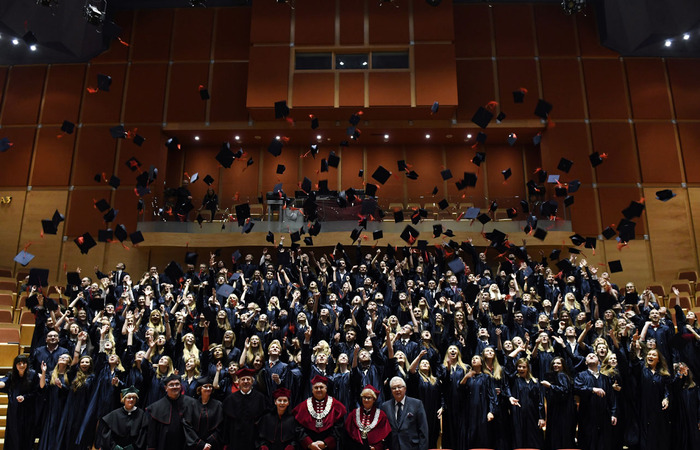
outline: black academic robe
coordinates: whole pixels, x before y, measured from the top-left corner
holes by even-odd
[[[574,448],[574,441],[576,425],[576,408],[573,391],[573,385],[572,380],[565,374],[551,372],[545,375],[545,380],[551,383],[551,388],[543,388],[547,402],[546,448],[553,450],[564,448]]]
[[[450,372],[441,367],[441,385],[443,389],[444,409],[442,417],[443,419],[443,428],[442,445],[444,448],[457,449],[462,449],[466,448],[466,435],[468,412],[467,408],[463,407],[465,398],[464,397],[465,390],[463,386],[459,384],[466,372],[459,366],[453,366]]]
[[[700,388],[696,385],[691,388],[685,388],[684,385],[686,380],[677,376],[673,383],[671,404],[672,412],[672,439],[673,449],[680,450],[700,450],[700,432],[697,427],[700,422]]]
[[[57,376],[63,385],[60,387],[50,382],[50,374],[46,373],[46,385],[41,391],[41,395],[45,404],[43,417],[41,421],[43,426],[39,444],[39,450],[54,450],[60,447],[60,437],[58,433],[59,426],[64,410],[69,389],[69,382],[67,374]]]
[[[484,373],[475,374],[475,375],[468,379],[465,386],[467,398],[466,404],[462,407],[468,409],[467,426],[467,441],[470,447],[492,448],[492,443],[490,438],[487,414],[490,413],[495,414],[496,410],[495,395],[492,377]]]
[[[670,395],[669,389],[670,377],[660,375],[658,371],[654,373],[639,360],[634,358],[633,365],[633,372],[638,381],[639,402],[640,450],[666,450],[670,448],[670,421],[669,411],[662,410],[662,401]]]
[[[27,369],[24,379],[17,380],[13,380],[11,375],[1,379],[5,384],[4,388],[0,390],[8,395],[8,402],[4,442],[4,449],[9,450],[23,450],[33,448],[35,425],[35,409],[38,391],[38,376],[33,370]],[[17,399],[18,396],[25,397],[21,403]]]
[[[206,444],[210,444],[212,449],[215,450],[222,448],[222,441],[221,430],[223,419],[223,407],[220,401],[210,398],[206,405],[198,401],[198,416],[197,421],[192,424],[197,434],[198,438],[191,449],[203,449]]]
[[[258,423],[258,431],[255,446],[258,450],[265,446],[269,450],[294,450],[298,449],[301,436],[297,427],[297,423],[293,415],[288,412],[280,417],[276,411],[272,411],[263,415]]]
[[[95,376],[91,374],[86,377],[82,386],[73,391],[72,385],[69,390],[62,418],[58,430],[59,439],[64,443],[64,449],[83,449],[88,447],[92,444],[94,436],[94,429],[86,430],[81,426],[93,393]],[[74,366],[69,372],[69,378],[72,382],[75,378],[77,366]]]
[[[180,395],[175,401],[166,396],[147,407],[147,412],[150,416],[148,425],[147,448],[156,450],[185,450],[197,440],[197,436],[192,424],[198,420],[198,402],[190,397]]]
[[[601,373],[597,378],[590,370],[585,370],[577,375],[574,381],[574,393],[579,396],[579,425],[578,432],[579,444],[582,450],[608,450],[612,442],[612,429],[611,418],[616,416],[616,404],[609,378]],[[605,397],[600,397],[592,392],[595,387],[605,390]]]
[[[423,403],[426,414],[428,425],[428,436],[429,448],[433,449],[437,448],[437,442],[440,432],[440,421],[437,415],[438,410],[443,406],[442,393],[442,388],[439,380],[435,379],[435,383],[425,380],[417,373],[409,373],[407,396],[417,398]]]
[[[239,450],[254,450],[256,435],[255,428],[255,424],[265,412],[269,411],[269,403],[265,395],[260,392],[252,389],[249,394],[245,395],[240,390],[228,396],[223,402],[224,422],[223,429],[224,443],[230,447]]]
[[[514,448],[535,448],[539,449],[543,447],[544,439],[543,432],[538,426],[538,419],[545,419],[544,402],[539,382],[534,379],[530,379],[529,382],[522,377],[516,376],[510,380],[510,395],[519,400],[520,406],[511,406],[511,415],[513,427],[513,444]]]
[[[121,407],[105,415],[100,421],[98,427],[98,433],[95,447],[104,450],[113,450],[119,448],[123,448],[131,445],[134,450],[142,450],[146,449],[147,431],[149,416],[142,408],[136,408],[130,412]]]

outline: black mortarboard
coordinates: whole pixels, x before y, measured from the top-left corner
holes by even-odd
[[[571,236],[570,235],[570,239],[575,246],[579,246],[585,243],[585,238],[579,234],[575,234]]]
[[[55,210],[55,211],[52,217],[52,222],[57,226],[62,222],[65,220],[65,216],[61,214],[58,210]]]
[[[327,160],[325,158],[321,160],[321,163],[320,172],[328,172],[329,170],[329,168]]]
[[[466,267],[464,263],[461,258],[457,257],[458,258],[452,259],[449,263],[448,261],[448,266],[453,273],[456,274],[460,274],[464,273]]]
[[[358,173],[358,177],[361,177],[359,178],[363,177],[364,174],[364,170],[363,169],[359,169]]]
[[[141,231],[139,230],[138,230],[130,234],[130,239],[133,245],[137,245],[145,240]]]
[[[136,171],[141,167],[141,163],[133,156],[127,160],[125,164],[132,172]]]
[[[419,231],[414,228],[410,225],[407,225],[402,232],[400,236],[402,240],[406,242],[410,245],[412,245],[420,234]]]
[[[318,144],[310,144],[309,151],[312,157],[315,159],[316,154],[320,153],[319,152],[319,148]]]
[[[562,259],[556,263],[556,265],[559,269],[560,271],[565,272],[569,272],[573,270],[573,266],[570,261],[569,259]]]
[[[585,242],[585,248],[594,249],[596,248],[597,242],[597,238],[593,237],[586,237]]]
[[[547,120],[548,116],[552,109],[552,105],[543,99],[539,99],[535,109],[534,114],[542,119]]]
[[[504,178],[504,180],[506,180],[511,177],[512,173],[511,168],[507,168],[501,172]]]
[[[102,91],[109,92],[110,87],[112,81],[111,76],[99,73],[97,75],[97,83],[98,89]]]
[[[359,124],[360,120],[360,114],[356,113],[354,114],[352,114],[348,121],[351,125],[355,126]]]
[[[518,89],[518,90],[513,91],[512,96],[513,94],[513,99],[514,103],[523,103],[526,92],[522,89]]]
[[[487,134],[482,132],[479,132],[476,137],[476,142],[479,143],[485,143],[487,138]]]
[[[441,171],[441,175],[443,180],[447,180],[452,178],[453,176],[450,170],[448,169],[444,169],[446,170]]]
[[[567,249],[570,254],[579,254],[582,252],[579,249],[570,247]]]
[[[305,245],[312,246],[313,246],[313,241],[312,237],[308,236],[306,238],[305,236],[303,240],[305,244]]]
[[[665,189],[656,192],[656,199],[659,200],[666,202],[677,195],[670,189]]]
[[[373,238],[374,240],[378,240],[383,238],[383,230],[375,230],[373,233]]]
[[[118,212],[118,210],[113,209],[115,208],[110,208],[103,216],[103,220],[107,223],[114,221],[115,218]]]
[[[455,236],[453,231],[450,229],[448,229],[444,231],[443,234],[449,237],[453,237]]]
[[[485,238],[493,242],[491,243],[493,244],[498,244],[504,242],[506,238],[506,234],[501,231],[497,229],[494,229],[490,232],[485,233]]]
[[[468,208],[464,214],[464,218],[467,219],[472,219],[470,220],[476,219],[479,215],[480,212],[480,208],[476,207],[468,207]]]
[[[406,171],[406,170],[408,167],[405,161],[406,160],[399,160],[397,161],[398,171],[401,172]]]
[[[471,160],[474,165],[480,166],[481,163],[485,161],[486,157],[486,153],[484,152],[476,152],[475,156]]]
[[[568,192],[571,194],[577,192],[581,185],[581,182],[578,180],[574,180],[568,183]]]
[[[200,86],[199,89],[199,94],[201,99],[204,100],[208,100],[210,99],[210,95],[208,89],[203,86]]]
[[[433,236],[436,238],[440,237],[443,231],[443,227],[442,224],[434,224],[433,227]]]
[[[632,201],[628,207],[622,210],[622,213],[626,219],[632,219],[636,217],[640,217],[645,207],[644,204],[636,201]]]
[[[87,232],[75,239],[74,241],[79,248],[82,254],[88,254],[89,250],[97,245],[91,234]]]
[[[622,218],[620,222],[617,227],[617,231],[619,235],[620,240],[623,242],[628,242],[635,238],[635,233],[636,223],[630,220]]]
[[[507,138],[506,140],[509,145],[512,146],[516,143],[518,138],[516,134],[514,133],[510,133]]]
[[[420,175],[416,172],[412,170],[410,172],[406,173],[406,177],[409,179],[413,180],[417,180],[419,176]]]
[[[404,215],[402,210],[396,210],[398,211],[394,211],[394,219],[395,223],[399,223],[404,221]]]
[[[98,230],[98,242],[107,242],[112,240],[113,238],[114,233],[112,229],[102,229]]]
[[[171,261],[165,268],[164,272],[168,277],[173,284],[178,283],[180,279],[184,276],[184,272],[183,272],[181,267],[176,261]]]
[[[317,129],[319,126],[319,122],[318,118],[314,117],[313,117],[311,121],[311,129]]]
[[[204,183],[210,186],[212,185],[215,180],[214,179],[214,178],[207,174],[203,179]]]
[[[254,165],[254,161],[252,157],[251,157],[247,160],[246,165],[246,167],[251,166],[253,163]]]
[[[520,203],[522,210],[523,213],[526,214],[529,212],[529,203],[525,200],[521,200]]]
[[[493,113],[482,106],[480,106],[474,114],[471,121],[483,129],[486,129],[489,123],[493,118]]]
[[[568,207],[574,204],[574,196],[566,196],[564,200],[564,203],[565,207]]]
[[[275,234],[270,231],[267,234],[266,238],[266,242],[268,242],[274,245],[274,239],[275,239],[274,235]]]
[[[307,177],[304,177],[303,181],[302,181],[300,186],[302,191],[309,193],[312,191],[312,184],[311,180]]]
[[[298,230],[291,233],[290,234],[290,238],[292,242],[297,242],[301,240],[301,235],[299,231]]]
[[[491,220],[490,216],[484,213],[485,214],[480,214],[476,219],[480,222],[485,225],[487,223],[491,221]]]
[[[319,222],[315,222],[310,228],[309,226],[308,234],[312,236],[316,236],[320,233],[321,227],[321,223]]]
[[[133,138],[133,143],[138,146],[143,146],[141,145],[145,142],[145,138],[143,136],[136,134],[135,134]]]
[[[534,146],[538,146],[540,145],[542,136],[541,133],[537,133],[532,139],[532,142]]]
[[[283,143],[281,139],[279,139],[273,138],[268,146],[268,152],[274,156],[277,157],[281,154],[283,146]]]
[[[218,287],[216,292],[218,296],[220,296],[227,299],[234,291],[234,287],[229,284],[223,284]]]
[[[501,123],[506,117],[506,115],[505,113],[501,111],[496,117],[497,123]]]
[[[198,257],[198,253],[194,252],[186,252],[185,259],[185,263],[187,264],[196,265]]]
[[[592,167],[596,167],[601,164],[602,164],[603,160],[604,159],[600,156],[599,152],[594,152],[593,154],[589,155],[589,159],[591,163]]]
[[[76,286],[80,286],[81,284],[81,280],[80,273],[78,272],[67,272],[66,274],[67,284],[69,285]]]
[[[239,226],[243,226],[246,219],[250,217],[250,207],[248,203],[244,203],[235,206],[236,215],[237,221]]]
[[[332,150],[329,154],[328,159],[328,165],[331,167],[338,168],[339,163],[340,159]]]
[[[57,234],[57,225],[51,220],[46,219],[41,221],[43,233],[45,234],[49,234],[53,235]]]
[[[435,101],[431,107],[431,113],[435,114],[436,113],[438,112],[439,106],[439,102]]]
[[[438,204],[440,210],[444,210],[444,209],[448,208],[449,204],[449,203],[446,199],[442,199]]]
[[[243,225],[242,232],[243,233],[247,234],[251,232],[255,224],[256,223],[252,221],[248,221]]]
[[[361,205],[361,209],[360,213],[363,215],[375,215],[375,212],[378,206],[376,200],[368,197],[363,200]]]
[[[518,212],[516,208],[512,207],[506,210],[507,216],[512,219],[516,217],[518,214]]]
[[[122,125],[118,125],[118,126],[111,127],[109,131],[111,136],[116,139],[120,139],[126,138],[127,134],[127,133],[125,129]]]
[[[536,195],[540,193],[540,189],[541,189],[534,180],[529,180],[526,184],[528,191],[529,195]]]
[[[49,270],[47,269],[35,268],[31,268],[29,274],[28,285],[33,286],[39,286],[44,287],[48,286],[48,282]]]
[[[546,202],[542,203],[541,208],[541,215],[547,217],[556,216],[558,208],[558,204],[555,199],[551,199]]]
[[[25,250],[21,250],[14,258],[14,261],[18,263],[23,266],[23,267],[28,265],[35,256],[34,255],[29,253]]]
[[[110,178],[108,183],[112,188],[116,189],[120,186],[121,182],[120,178],[114,175],[113,174]]]
[[[286,169],[286,167],[284,165],[280,164],[277,165],[276,173],[279,174],[283,174]]]
[[[570,170],[573,164],[573,161],[571,161],[565,158],[561,158],[557,167],[557,169],[563,172],[568,173],[569,173]]]
[[[275,119],[286,118],[289,114],[290,110],[285,99],[281,101],[274,102]]]
[[[360,237],[362,230],[359,228],[357,228],[352,230],[350,237],[353,243]]]
[[[476,186],[476,185],[478,178],[476,173],[469,172],[465,172],[464,175],[464,184],[468,187],[472,187]]]
[[[318,185],[318,192],[321,194],[328,194],[330,191],[328,185],[328,180],[319,180]]]
[[[555,188],[555,196],[558,197],[566,197],[567,195],[567,189],[566,187],[562,187],[558,186],[556,187]]]
[[[620,260],[616,260],[614,261],[609,261],[608,264],[610,273],[615,273],[624,271],[623,270],[622,265]]]
[[[559,259],[561,251],[560,249],[553,249],[550,254],[550,259],[554,260]]]
[[[603,230],[602,234],[605,239],[610,239],[616,235],[617,234],[615,230],[611,227],[608,227]]]
[[[218,153],[214,158],[225,168],[230,168],[233,163],[235,158],[234,153],[230,149],[229,143],[223,143]]]
[[[372,175],[372,178],[379,182],[382,185],[386,183],[391,175],[391,173],[387,169],[380,165],[375,171]]]
[[[126,228],[123,224],[119,224],[115,229],[114,234],[117,239],[121,242],[122,242],[127,239],[128,235]]]
[[[498,208],[498,204],[495,200],[491,202],[489,208],[489,212],[495,212]]]
[[[0,152],[5,152],[9,150],[13,145],[13,143],[6,137],[4,137],[0,139]]]
[[[75,124],[65,119],[61,127],[61,131],[62,131],[68,134],[72,134],[74,130],[75,126]]]
[[[179,139],[176,137],[172,137],[168,139],[167,139],[165,143],[165,145],[170,151],[178,150],[180,147]]]

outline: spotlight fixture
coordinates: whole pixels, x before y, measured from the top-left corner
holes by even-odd
[[[471,139],[472,138],[472,134],[467,134],[467,139]]]
[[[33,45],[29,45],[31,46],[29,47],[31,51],[35,51],[37,50],[37,46],[35,44],[31,44]]]
[[[664,46],[667,47],[671,47],[672,45],[672,41],[671,39],[667,39],[666,41],[665,39]]]
[[[19,39],[17,38],[13,38],[11,42],[12,42],[13,45],[17,46],[19,43]]]
[[[87,22],[95,26],[101,26],[106,20],[107,0],[86,0],[86,2],[83,11],[86,18]]]
[[[240,140],[240,136],[238,135],[236,135],[235,138],[235,140],[238,140],[236,141]]]
[[[425,137],[426,139],[430,139],[431,135],[430,134],[426,134]]]
[[[200,139],[200,137],[198,136],[194,136],[194,140],[197,141],[201,140]]]
[[[561,5],[563,10],[565,14],[570,15],[577,13],[583,10],[586,5],[586,0],[562,0]]]
[[[683,36],[683,40],[688,40],[690,39],[690,35],[689,33],[685,33]]]
[[[436,6],[440,5],[441,1],[442,0],[426,0],[426,1],[428,5],[436,7]]]

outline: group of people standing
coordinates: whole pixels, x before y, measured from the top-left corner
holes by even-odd
[[[29,449],[38,437],[40,449],[181,449],[334,450],[342,446],[352,450],[426,450],[430,448],[510,450],[520,448],[605,450],[698,449],[700,444],[700,390],[692,379],[698,369],[700,331],[694,312],[675,307],[673,316],[647,289],[639,293],[631,282],[621,290],[604,274],[572,255],[553,269],[547,259],[532,260],[523,246],[498,258],[496,268],[468,242],[429,251],[409,248],[365,251],[358,246],[352,258],[340,244],[321,258],[296,248],[264,249],[258,262],[249,254],[228,266],[213,253],[207,263],[169,264],[161,273],[156,266],[133,281],[121,262],[110,274],[99,271],[59,290],[62,299],[29,285],[26,304],[37,316],[31,356],[19,355],[0,387],[9,397],[5,449]]]

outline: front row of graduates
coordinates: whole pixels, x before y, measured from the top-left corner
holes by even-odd
[[[335,450],[342,438],[350,450],[385,450],[391,429],[387,414],[376,404],[379,392],[369,384],[361,393],[362,406],[346,415],[345,405],[327,394],[328,379],[317,375],[312,381],[312,396],[289,411],[291,392],[285,388],[277,389],[273,394],[275,408],[268,412],[267,401],[263,394],[253,388],[253,370],[241,369],[237,372],[240,390],[227,397],[223,404],[211,397],[213,385],[210,379],[203,377],[198,380],[199,401],[183,394],[180,377],[173,374],[164,380],[167,395],[143,410],[136,407],[139,391],[133,387],[122,390],[122,407],[104,416],[99,424],[96,448],[113,450],[166,449],[213,449],[230,448],[272,450],[295,450],[301,448],[311,450]],[[405,383],[398,379],[402,387],[405,396]]]

